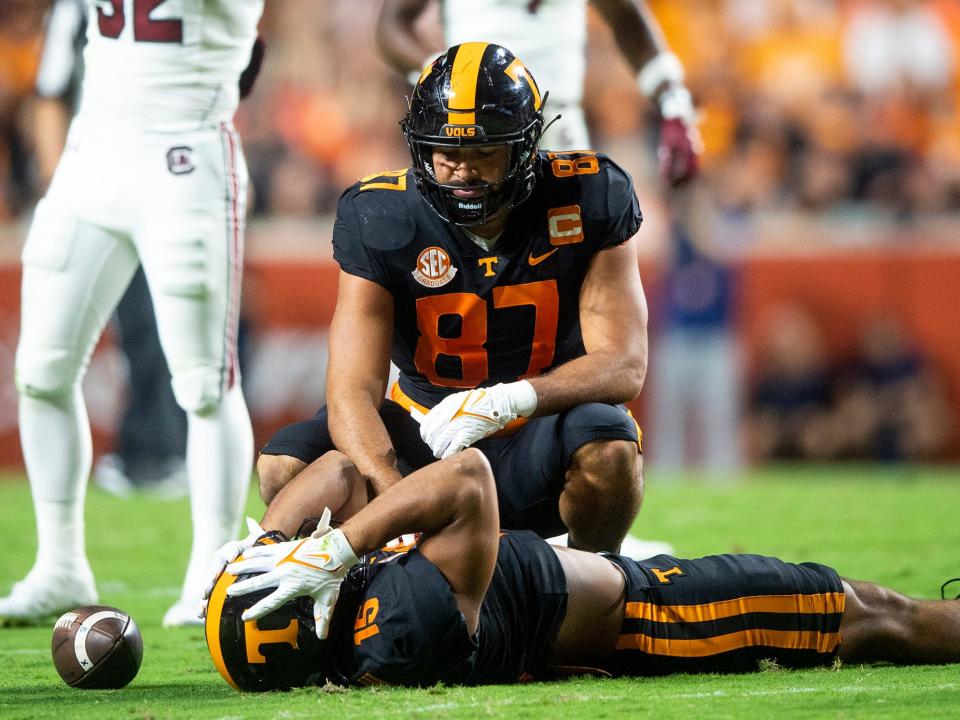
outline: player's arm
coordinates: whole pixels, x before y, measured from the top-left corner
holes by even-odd
[[[424,61],[434,49],[426,47],[415,31],[415,23],[428,4],[428,0],[385,0],[382,6],[376,29],[376,42],[381,54],[388,63],[399,72],[408,75],[415,73],[419,75],[423,68]]]
[[[327,383],[327,402],[329,430],[336,447],[351,459],[364,477],[370,481],[378,494],[400,479],[393,446],[378,411],[385,393],[389,371],[390,349],[393,327],[393,298],[385,288],[369,280],[340,271],[337,303],[330,329]]]
[[[237,582],[228,589],[229,595],[240,595],[266,588],[277,587],[274,592],[244,613],[243,620],[257,619],[296,596],[308,595],[314,598],[314,609],[318,635],[325,637],[340,583],[349,568],[364,554],[383,546],[390,539],[407,533],[421,532],[420,552],[437,567],[449,583],[471,634],[477,630],[481,603],[492,576],[497,556],[499,521],[495,484],[488,461],[479,451],[471,449],[447,460],[431,464],[392,486],[338,528],[303,540],[254,547],[227,569],[233,575],[258,572],[265,574]]]
[[[644,66],[659,54],[669,52],[669,48],[656,20],[642,0],[590,0],[593,5],[605,22],[610,28],[620,51],[635,73],[639,73]]]
[[[59,97],[50,97],[40,96],[35,99],[33,130],[38,172],[42,188],[46,189],[49,185],[63,150],[70,118],[70,111],[66,103]]]
[[[74,2],[59,0],[51,7],[47,21],[43,46],[35,82],[36,101],[33,128],[38,170],[43,189],[48,187],[63,150],[72,111],[68,97],[71,83],[77,68],[78,54],[75,44],[83,29],[83,10]]]
[[[684,71],[679,59],[671,53],[656,19],[642,0],[590,0],[610,28],[621,53],[636,74],[638,86],[642,93],[656,103],[663,121],[658,152],[662,175],[666,181],[675,186],[683,183],[695,176],[698,170],[698,154],[702,143],[696,127],[696,113],[690,93],[684,85]]]
[[[492,472],[484,455],[476,450],[469,450],[449,459],[428,465],[392,487],[347,521],[341,528],[352,546],[365,548],[364,552],[381,547],[392,538],[408,533],[421,532],[419,551],[436,566],[449,582],[471,633],[476,631],[483,597],[490,582],[496,561],[499,538],[499,520],[496,489]]]
[[[581,330],[586,354],[559,366],[549,373],[529,380],[537,394],[537,407],[535,415],[551,415],[587,402],[622,403],[635,399],[642,389],[647,367],[647,329],[648,311],[639,273],[635,241],[631,239],[623,244],[601,251],[594,256],[582,287],[579,307]]]

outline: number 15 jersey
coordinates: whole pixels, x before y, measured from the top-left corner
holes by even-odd
[[[483,250],[460,229],[440,218],[418,191],[411,170],[370,175],[347,190],[340,199],[333,237],[334,256],[344,272],[375,282],[389,291],[394,299],[394,328],[391,358],[401,371],[399,388],[414,401],[429,408],[451,392],[539,375],[585,353],[579,321],[579,295],[594,254],[630,240],[643,221],[629,175],[604,155],[591,152],[541,153],[536,158],[538,178],[530,198],[512,210],[505,228],[493,249]]]

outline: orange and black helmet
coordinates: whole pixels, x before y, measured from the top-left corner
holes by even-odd
[[[534,160],[544,123],[542,109],[545,99],[527,67],[507,49],[491,43],[472,42],[451,47],[424,70],[414,89],[407,114],[400,124],[411,153],[414,174],[420,191],[441,217],[457,225],[467,227],[484,223],[502,211],[514,207],[529,197],[535,182]],[[442,185],[437,179],[432,162],[433,148],[437,146],[479,146],[506,145],[511,151],[509,168],[504,178],[496,184],[478,186],[484,190],[482,197],[465,199],[457,197],[452,191],[463,186]]]
[[[352,639],[355,616],[370,578],[366,563],[358,563],[344,579],[333,615],[327,640],[316,638],[312,598],[299,596],[258,620],[243,621],[242,613],[275,589],[271,588],[236,596],[227,595],[227,589],[234,583],[254,575],[235,576],[223,570],[215,583],[206,609],[205,634],[208,648],[215,667],[228,684],[238,690],[255,692],[287,689],[331,682],[345,686],[353,673]]]
[[[228,596],[226,591],[238,578],[224,571],[216,582],[207,607],[205,631],[208,648],[215,666],[225,680],[237,690],[254,692],[285,689],[325,683],[324,662],[325,642],[316,638],[310,598],[302,598],[289,602],[259,620],[243,621],[240,615],[255,603],[272,592],[272,588],[240,596]],[[239,579],[246,579],[250,575],[241,575]]]

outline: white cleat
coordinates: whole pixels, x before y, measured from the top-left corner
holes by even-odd
[[[641,560],[660,554],[672,555],[675,551],[671,544],[660,541],[642,540],[627,534],[622,543],[619,554],[637,560]],[[553,545],[568,546],[568,534],[547,539],[547,542]]]
[[[98,596],[91,571],[66,573],[53,571],[39,571],[34,569],[21,581],[15,583],[9,595],[0,599],[0,625],[32,625],[41,624],[69,610],[85,605],[97,604]]]
[[[180,627],[200,626],[204,624],[204,620],[201,615],[202,604],[198,601],[187,601],[182,598],[168,609],[162,621],[163,628]]]

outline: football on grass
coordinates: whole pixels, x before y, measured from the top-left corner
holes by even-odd
[[[95,605],[90,605],[77,608],[62,615],[55,624],[52,640],[52,654],[55,667],[63,680],[72,687],[86,689],[111,689],[122,688],[132,681],[140,667],[143,651],[142,637],[136,624],[128,614],[114,607]]]

